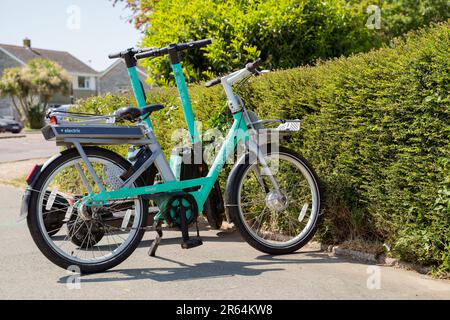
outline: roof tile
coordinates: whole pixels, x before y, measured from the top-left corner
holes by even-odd
[[[28,48],[19,46],[0,44],[0,47],[19,59],[20,60],[26,63],[33,59],[40,58],[44,58],[53,61],[57,63],[66,70],[70,72],[93,74],[97,74],[99,73],[69,53],[68,52],[33,48]]]

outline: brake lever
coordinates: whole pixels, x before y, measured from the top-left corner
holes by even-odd
[[[255,76],[261,76],[265,74],[267,74],[271,72],[270,70],[264,70],[258,71],[260,70],[256,70],[253,72]]]

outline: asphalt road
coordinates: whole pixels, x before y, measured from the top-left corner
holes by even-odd
[[[414,272],[388,267],[377,267],[328,256],[311,246],[296,254],[274,257],[264,255],[242,242],[238,234],[213,231],[201,232],[205,245],[191,250],[182,250],[179,245],[179,232],[167,232],[158,252],[159,258],[147,257],[148,246],[155,235],[151,232],[147,233],[142,244],[127,261],[107,273],[83,276],[80,280],[70,278],[66,271],[55,266],[42,255],[32,241],[25,222],[16,223],[22,191],[11,187],[0,186],[0,211],[2,218],[0,225],[0,299],[152,299],[370,299],[450,299],[450,282],[432,279]]]
[[[25,134],[25,137],[8,139],[0,139],[0,163],[2,163],[32,159],[43,158],[48,158],[59,151],[57,147],[56,148],[55,142],[46,141],[40,133],[35,133],[31,134]]]

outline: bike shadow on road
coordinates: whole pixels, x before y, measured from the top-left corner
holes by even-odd
[[[301,252],[283,256],[277,256],[263,255],[257,257],[252,261],[209,260],[205,262],[190,264],[163,257],[155,257],[159,264],[171,264],[174,266],[164,267],[141,268],[121,269],[114,269],[101,274],[85,275],[81,276],[81,283],[97,283],[142,280],[150,280],[160,282],[167,282],[184,281],[200,279],[220,278],[238,276],[251,277],[260,275],[269,272],[281,272],[286,271],[285,266],[289,265],[316,264],[330,264],[343,262],[336,258],[330,257],[325,253],[318,251],[311,251],[307,252]],[[65,284],[70,276],[66,276],[59,279],[59,283]]]
[[[227,242],[244,242],[240,235],[235,231],[218,231],[214,236],[201,235],[200,237],[204,243],[211,242],[218,242],[222,243]],[[171,234],[170,237],[162,238],[160,246],[168,245],[181,244],[181,237],[173,237]],[[141,241],[139,247],[149,247],[154,240],[149,239]],[[191,237],[193,237],[193,233],[191,233]]]

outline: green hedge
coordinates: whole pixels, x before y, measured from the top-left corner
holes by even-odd
[[[274,73],[263,81],[255,81],[247,90],[247,102],[261,113],[271,117],[279,115],[289,118],[305,113],[302,135],[294,144],[314,165],[325,183],[327,194],[327,209],[325,227],[321,237],[330,242],[340,242],[349,238],[359,238],[384,242],[401,258],[427,265],[440,265],[442,269],[449,271],[450,241],[450,218],[448,186],[448,171],[443,164],[450,156],[450,105],[449,101],[450,81],[450,23],[408,35],[405,42],[396,41],[394,48],[377,50],[369,53],[327,62],[313,68],[305,68]],[[441,205],[435,205],[438,198]]]
[[[323,182],[326,194],[324,223],[319,235],[323,242],[334,243],[355,239],[385,243],[391,254],[405,260],[436,267],[437,271],[450,272],[450,100],[450,23],[444,23],[408,35],[404,41],[396,41],[393,47],[321,63],[316,66],[274,72],[254,80],[241,90],[245,103],[262,117],[303,118],[302,132],[290,143],[290,147],[300,152],[312,163]],[[217,127],[224,129],[230,118],[220,88],[207,89],[200,85],[190,87],[191,97],[196,114],[206,128]],[[168,150],[172,128],[184,126],[178,97],[174,88],[149,92],[149,101],[166,104],[171,110],[166,114],[164,110],[154,117],[155,126],[164,147]],[[83,103],[89,111],[109,112],[124,104],[133,102],[130,97],[107,96],[88,100]]]

